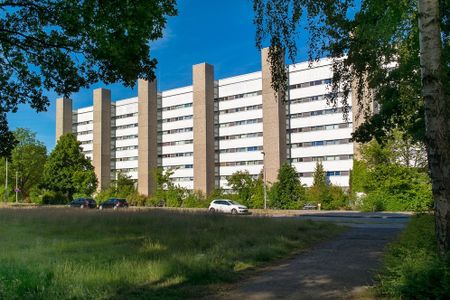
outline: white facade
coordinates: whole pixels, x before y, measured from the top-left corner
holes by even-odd
[[[353,145],[350,141],[352,129],[350,109],[348,121],[344,120],[339,104],[336,109],[328,105],[324,96],[328,93],[327,87],[332,77],[331,62],[325,58],[309,69],[307,62],[289,66],[289,100],[286,105],[286,111],[288,151],[287,157],[300,175],[302,183],[312,185],[312,177],[317,161],[322,161],[331,183],[345,187],[349,185],[349,172],[352,167]],[[262,98],[261,94],[262,84],[261,71],[248,74],[216,80],[215,115],[216,163],[218,174],[216,180],[222,188],[226,188],[226,177],[240,170],[247,170],[256,177],[263,169],[263,156],[261,152],[263,148]],[[158,164],[165,168],[176,168],[172,177],[174,183],[189,189],[193,188],[193,89],[189,86],[160,92],[158,99]],[[138,156],[138,97],[112,102],[111,119],[111,178],[115,177],[116,171],[121,170],[137,180]],[[87,107],[73,111],[73,131],[80,142],[86,156],[92,158],[93,107]]]

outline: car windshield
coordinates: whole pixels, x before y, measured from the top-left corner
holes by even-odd
[[[229,200],[227,201],[234,205],[243,205],[235,201]]]

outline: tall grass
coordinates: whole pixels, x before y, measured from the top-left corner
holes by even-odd
[[[414,217],[396,242],[390,246],[384,260],[384,266],[379,275],[378,282],[375,292],[381,297],[400,299],[450,299],[450,260],[439,256],[437,250],[437,246],[434,229],[434,219],[432,215],[420,215]]]
[[[109,211],[45,208],[29,209],[0,209],[0,299],[65,299],[70,298],[85,299],[112,298],[173,299],[197,296],[205,291],[207,285],[234,281],[238,279],[242,271],[281,257],[300,249],[304,249],[344,230],[330,224],[290,219],[235,217],[184,212],[150,211]]]

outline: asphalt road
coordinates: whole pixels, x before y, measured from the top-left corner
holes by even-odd
[[[361,299],[364,290],[373,283],[374,271],[379,267],[385,246],[396,237],[409,220],[409,214],[388,214],[378,213],[374,214],[356,213],[329,213],[310,212],[294,216],[276,216],[323,221],[328,221],[351,227],[350,230],[332,240],[323,243],[308,251],[272,267],[267,268],[231,287],[225,292],[210,298],[221,299],[326,299]]]

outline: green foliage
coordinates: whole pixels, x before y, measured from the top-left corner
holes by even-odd
[[[317,162],[313,176],[313,184],[307,191],[307,199],[309,203],[320,204],[322,209],[330,210],[333,209],[345,209],[349,207],[349,198],[342,188],[338,186],[334,186],[330,183],[329,179],[326,175],[326,172],[321,162]]]
[[[228,179],[228,186],[230,186],[234,194],[230,195],[226,195],[225,198],[232,198],[236,201],[250,208],[264,208],[264,187],[263,176],[262,172],[256,179],[247,171],[238,171],[232,174]]]
[[[363,210],[371,211],[378,210],[401,211],[405,210],[410,211],[426,211],[431,209],[432,205],[432,196],[430,182],[428,175],[416,169],[393,164],[387,165],[379,165],[369,171],[365,188],[367,192],[367,196],[363,200]]]
[[[47,90],[52,90],[61,95],[67,96],[100,81],[106,84],[120,82],[126,86],[134,86],[136,78],[153,79],[157,60],[150,57],[150,41],[162,38],[167,17],[177,15],[175,0],[102,1],[96,0],[68,1],[56,0],[54,1],[7,1],[0,4],[1,10],[7,12],[1,15],[0,20],[2,30],[0,62],[2,66],[0,73],[0,88],[2,92],[2,101],[0,101],[0,156],[8,156],[14,144],[14,137],[8,130],[6,114],[10,112],[16,112],[20,104],[28,104],[38,112],[45,111],[49,104],[49,99],[43,94]]]
[[[45,162],[47,158],[47,151],[45,145],[36,139],[36,135],[37,134],[28,129],[18,128],[13,132],[17,142],[11,153],[11,156],[8,160],[8,179],[10,187],[10,193],[14,191],[16,180],[16,173],[18,178],[17,183],[20,190],[19,197],[22,201],[24,200],[28,201],[29,194],[31,189],[39,185],[42,181],[42,175]],[[5,178],[5,160],[1,158],[0,163],[0,182],[4,182]]]
[[[412,218],[407,227],[396,242],[390,246],[384,259],[384,265],[378,277],[377,281],[376,290],[380,297],[387,298],[412,299],[447,299],[450,294],[450,261],[447,259],[438,255],[436,239],[434,233],[434,218],[430,215],[420,215]]]
[[[273,184],[269,192],[270,200],[270,208],[285,209],[299,209],[305,201],[306,189],[301,183],[299,178],[297,172],[294,167],[286,163],[285,162],[280,169],[277,177],[277,181]]]
[[[234,173],[229,177],[227,179],[227,184],[233,191],[233,192],[237,194],[237,197],[235,197],[235,200],[244,205],[248,207],[252,206],[252,197],[254,193],[256,185],[256,182],[247,170],[243,171],[238,171]]]
[[[324,209],[348,209],[349,207],[349,196],[341,187],[333,185],[329,185],[329,192],[330,202],[326,203],[325,204]]]
[[[260,208],[258,209],[264,208],[264,187],[263,174],[261,173],[255,181],[254,184],[253,190],[250,201],[249,208]]]
[[[353,161],[353,167],[351,171],[350,178],[350,187],[352,195],[353,197],[356,193],[361,192],[365,192],[365,184],[367,180],[367,176],[368,170],[367,164],[364,161],[355,159]]]
[[[66,195],[59,191],[46,191],[42,194],[41,198],[41,202],[40,204],[52,205],[57,204],[65,204],[69,202],[71,200],[67,198]]]
[[[131,178],[131,177],[124,173],[120,172],[117,175],[117,179],[112,181],[109,187],[99,192],[95,197],[98,202],[103,202],[111,198],[124,198],[128,200],[130,205],[141,204],[139,203],[145,204],[147,197],[139,195],[135,187],[135,182]]]
[[[80,143],[76,139],[74,135],[69,133],[60,137],[54,149],[51,153],[44,167],[44,184],[46,188],[66,194],[68,199],[71,200],[74,193],[85,193],[89,194],[96,190],[97,184],[97,180],[95,176],[94,169],[89,159],[85,157],[81,150]]]
[[[210,202],[201,192],[197,191],[189,191],[185,194],[185,198],[183,200],[182,207],[191,208],[206,208],[208,207]]]
[[[329,188],[330,183],[328,177],[327,179],[326,173],[321,162],[317,162],[313,176],[313,185],[309,188],[308,193],[308,201],[315,204],[321,204],[323,209],[329,209],[330,204],[331,200]]]
[[[366,211],[378,211],[382,210],[397,211],[428,211],[432,206],[432,196],[430,180],[428,175],[422,167],[413,167],[408,163],[405,162],[405,157],[409,159],[412,156],[405,154],[405,151],[400,151],[396,148],[403,143],[396,140],[404,138],[396,133],[392,138],[382,145],[374,140],[361,147],[362,159],[359,161],[354,159],[354,167],[352,173],[351,183],[352,195],[356,202],[361,201],[359,208]],[[360,199],[357,199],[356,193],[362,192],[366,195]],[[414,152],[409,149],[407,152]]]

